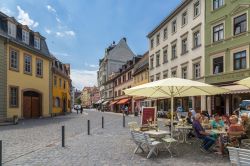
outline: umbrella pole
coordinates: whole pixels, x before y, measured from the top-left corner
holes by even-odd
[[[173,120],[174,106],[174,102],[173,104],[174,101],[173,92],[171,92],[171,138],[173,138]]]

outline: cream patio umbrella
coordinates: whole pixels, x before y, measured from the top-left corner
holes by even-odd
[[[171,136],[172,138],[173,128],[173,114],[174,98],[177,97],[199,96],[206,95],[213,95],[228,92],[229,90],[221,88],[211,85],[195,81],[185,79],[177,78],[169,78],[165,79],[141,85],[124,90],[124,91],[126,95],[135,96],[141,96],[153,98],[171,98]]]
[[[236,82],[238,84],[243,85],[250,88],[250,77],[249,77],[247,78],[246,78]]]

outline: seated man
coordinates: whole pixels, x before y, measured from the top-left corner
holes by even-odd
[[[193,122],[193,126],[195,133],[198,138],[203,140],[204,141],[201,149],[204,153],[204,151],[208,152],[209,148],[215,143],[215,139],[211,136],[211,133],[205,132],[205,131],[202,126],[201,124],[202,120],[202,117],[200,113],[197,113],[195,116],[195,120]]]
[[[244,113],[241,115],[242,123],[245,133],[245,137],[244,138],[250,139],[250,120],[247,113]]]
[[[215,114],[214,117],[214,119],[211,123],[211,127],[215,129],[219,128],[220,127],[224,127],[224,122],[223,122],[218,114]]]

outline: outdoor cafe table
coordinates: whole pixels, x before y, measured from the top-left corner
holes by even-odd
[[[158,131],[154,130],[151,130],[143,132],[149,135],[149,136],[156,139],[160,139],[165,137],[166,135],[170,135],[170,132],[169,131],[159,130]]]
[[[176,129],[181,132],[182,137],[182,141],[180,142],[184,143],[188,143],[189,145],[189,142],[187,140],[187,134],[190,133],[188,132],[194,128],[190,125],[176,125],[175,128]]]
[[[207,130],[205,131],[210,132],[220,135],[227,134],[227,132],[226,131],[222,129],[223,130],[214,129],[210,129],[212,130]]]

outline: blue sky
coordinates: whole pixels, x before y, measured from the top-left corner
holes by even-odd
[[[63,62],[71,64],[71,77],[73,81],[73,85],[80,89],[86,86],[91,86],[96,84],[96,72],[98,69],[98,60],[103,57],[105,48],[114,41],[118,42],[122,37],[126,37],[130,47],[135,54],[142,54],[148,50],[148,42],[146,35],[182,1],[180,0],[70,0],[24,0],[20,1],[16,0],[0,0],[0,10],[10,16],[14,16],[18,21],[29,26],[32,30],[40,32],[46,39],[50,52]]]

